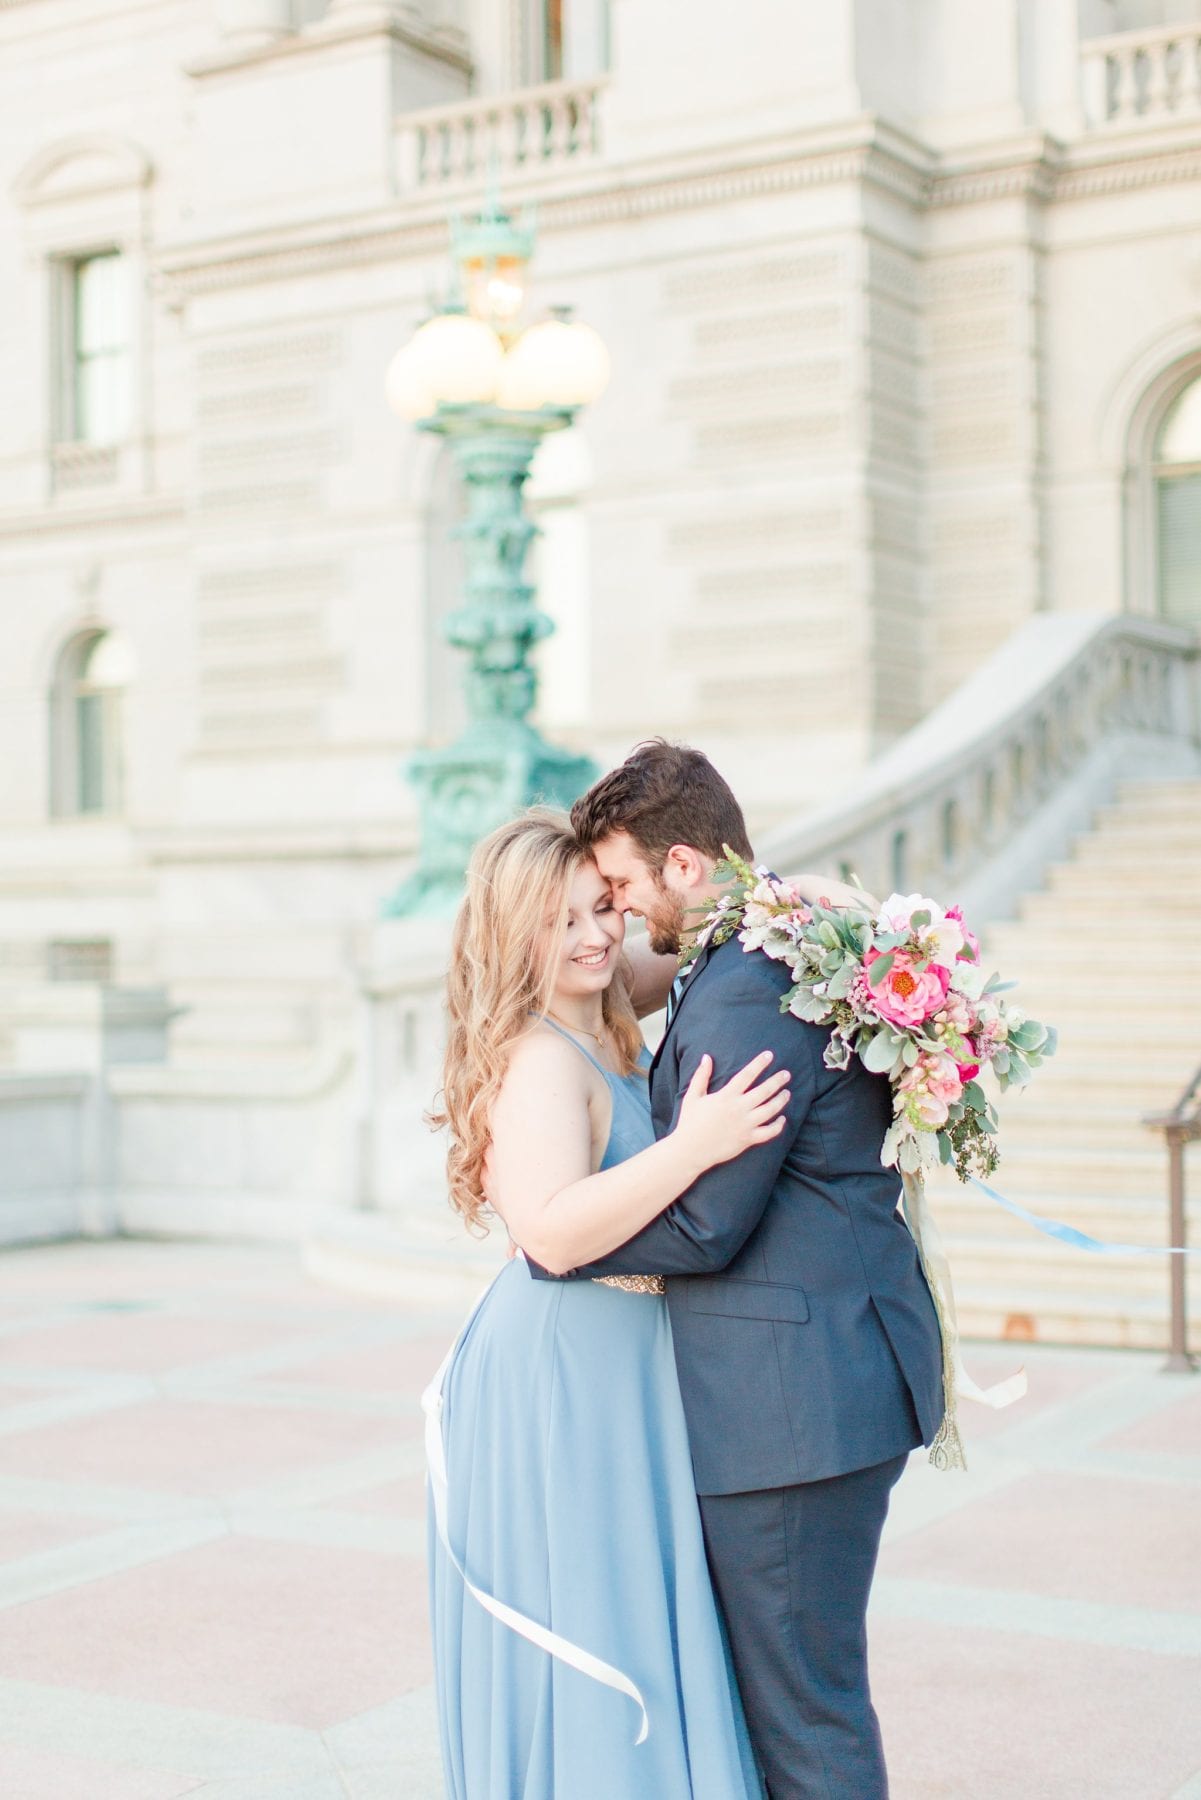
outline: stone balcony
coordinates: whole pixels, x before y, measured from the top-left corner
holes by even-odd
[[[1091,131],[1115,131],[1201,119],[1201,23],[1188,22],[1086,40],[1081,49],[1081,85],[1086,127]]]
[[[489,179],[508,187],[516,180],[593,161],[601,154],[603,78],[580,81],[560,81],[401,115],[396,122],[397,175],[400,191],[408,196],[421,191],[434,195],[478,187]]]

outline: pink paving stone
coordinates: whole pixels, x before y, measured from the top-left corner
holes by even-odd
[[[1113,1366],[1104,1358],[1048,1361],[1041,1358],[1025,1358],[1021,1343],[998,1348],[965,1344],[964,1361],[969,1373],[984,1387],[1008,1377],[1026,1365],[1029,1392],[1019,1401],[997,1412],[966,1400],[959,1405],[959,1422],[970,1459],[971,1443],[1001,1437],[1055,1406],[1071,1400],[1113,1378]]]
[[[1148,1416],[1136,1424],[1103,1440],[1100,1447],[1106,1450],[1125,1450],[1162,1452],[1179,1455],[1201,1456],[1201,1380],[1174,1403]],[[1165,1380],[1188,1379],[1165,1375]]]
[[[209,1710],[249,1719],[321,1729],[382,1704],[431,1680],[424,1571],[419,1559],[233,1537],[10,1609],[0,1615],[0,1677],[58,1684],[122,1698]]]
[[[75,1517],[59,1513],[39,1514],[0,1510],[0,1565],[113,1529],[114,1521],[92,1517]]]
[[[256,1265],[276,1270],[282,1261],[279,1252],[246,1247],[122,1241],[109,1243],[74,1243],[8,1251],[0,1262],[0,1295],[7,1306],[9,1295],[24,1300],[41,1295],[58,1305],[115,1298],[160,1297],[169,1292],[199,1292],[218,1286],[243,1284]]]
[[[175,1400],[146,1402],[56,1426],[25,1432],[4,1441],[4,1464],[7,1475],[112,1484],[199,1495],[223,1493],[334,1462],[419,1433],[420,1421],[415,1418],[411,1428],[389,1420],[385,1433],[379,1420],[325,1410],[237,1405]]]
[[[38,1328],[0,1340],[0,1366],[62,1367],[103,1371],[160,1372],[286,1343],[299,1346],[315,1333],[297,1320],[286,1324],[137,1312],[104,1314],[68,1324]]]
[[[871,1637],[872,1682],[892,1778],[892,1800],[1166,1800],[1201,1768],[1201,1665],[1199,1661],[984,1630],[956,1629],[914,1621],[874,1622]]]
[[[1028,1475],[989,1497],[986,1505],[972,1505],[887,1545],[881,1555],[882,1574],[964,1585],[1017,1590],[1046,1597],[1118,1604],[1175,1612],[1201,1610],[1201,1563],[1195,1514],[1176,1488],[1129,1480],[1049,1473]]]
[[[425,1481],[423,1476],[414,1476],[403,1479],[379,1484],[351,1496],[341,1497],[336,1502],[337,1510],[377,1514],[406,1519],[424,1518],[426,1509]]]
[[[0,1410],[23,1404],[33,1399],[41,1400],[47,1397],[45,1389],[31,1385],[20,1386],[11,1384],[0,1385]],[[0,1338],[0,1347],[4,1343]]]
[[[439,1366],[454,1337],[453,1329],[441,1334],[314,1358],[272,1375],[271,1380],[306,1385],[330,1385],[366,1392],[398,1392],[411,1395],[415,1403]]]
[[[54,1753],[25,1750],[6,1745],[0,1748],[0,1775],[6,1800],[89,1800],[178,1800],[204,1786],[203,1778],[159,1768],[116,1767],[89,1759]]]

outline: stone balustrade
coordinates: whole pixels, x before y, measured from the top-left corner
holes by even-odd
[[[596,158],[601,146],[600,79],[585,81],[559,81],[500,95],[404,114],[396,120],[398,178],[402,193],[425,189],[439,192],[478,185],[490,179],[506,185],[520,177]]]
[[[1081,81],[1086,123],[1090,129],[1139,126],[1201,116],[1201,23],[1183,23],[1142,31],[1125,32],[1083,42],[1081,53]]]
[[[960,899],[978,924],[1007,915],[1021,893],[1040,884],[1046,870],[1124,776],[1191,774],[1201,769],[1201,663],[1194,633],[1150,619],[1049,612],[1035,617],[927,718],[866,769],[855,785],[823,809],[778,829],[758,850],[774,868],[852,871],[875,893],[921,889],[946,902]]]

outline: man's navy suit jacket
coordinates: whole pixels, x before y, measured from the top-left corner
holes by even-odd
[[[698,1494],[735,1493],[825,1479],[885,1461],[934,1438],[943,1414],[942,1353],[936,1314],[911,1235],[897,1210],[899,1179],[878,1160],[892,1111],[889,1083],[853,1058],[848,1070],[829,1070],[822,1060],[830,1031],[780,1013],[780,999],[792,982],[786,967],[731,940],[698,957],[650,1071],[652,1118],[660,1138],[675,1126],[685,1091],[703,1053],[714,1057],[711,1087],[718,1088],[757,1053],[768,1048],[791,1075],[785,1128],[775,1139],[711,1169],[632,1240],[572,1274],[572,1279],[627,1273],[663,1273]]]

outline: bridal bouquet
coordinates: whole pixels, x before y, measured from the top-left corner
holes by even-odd
[[[1056,1033],[999,997],[1013,985],[982,973],[978,941],[956,906],[946,909],[922,895],[890,895],[874,918],[867,910],[807,904],[785,883],[754,869],[728,849],[715,877],[731,884],[703,925],[691,957],[705,944],[723,942],[737,934],[746,952],[758,950],[787,965],[794,984],[781,1000],[781,1010],[832,1030],[823,1058],[830,1068],[845,1068],[856,1054],[867,1069],[890,1077],[894,1120],[884,1140],[881,1162],[913,1176],[938,1163],[953,1164],[960,1179],[991,1174],[997,1163],[997,1116],[977,1076],[990,1066],[1001,1090],[1023,1086],[1056,1046]]]

